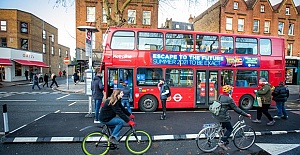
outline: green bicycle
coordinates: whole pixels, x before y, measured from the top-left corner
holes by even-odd
[[[95,131],[90,133],[85,136],[83,140],[81,145],[83,152],[87,155],[103,155],[107,154],[110,150],[114,150],[118,148],[118,144],[114,144],[109,141],[109,136],[111,136],[110,126],[109,125],[99,124],[101,125],[95,127],[102,129],[99,131]],[[150,134],[143,130],[135,130],[135,128],[128,125],[126,125],[122,126],[129,129],[119,138],[118,142],[122,141],[123,138],[125,138],[125,145],[128,151],[132,153],[133,154],[142,154],[149,150],[152,144],[152,140]],[[82,131],[95,126],[89,126],[79,130]]]

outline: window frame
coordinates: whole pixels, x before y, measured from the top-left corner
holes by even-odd
[[[28,34],[29,32],[29,26],[27,22],[22,22],[21,20],[20,25],[20,32],[23,33]]]
[[[1,20],[0,23],[1,26],[0,30],[3,31],[7,31],[7,21],[5,20]]]
[[[51,46],[51,54],[54,55],[54,46]]]
[[[43,48],[42,46],[43,50],[44,55],[46,52],[46,44],[43,44]]]
[[[128,12],[127,16],[128,14],[128,21],[127,19],[128,23],[129,24],[136,24],[136,10],[133,10],[129,9]]]
[[[167,68],[165,72],[165,80],[169,82],[169,86],[172,87],[178,87],[182,88],[183,87],[188,88],[193,87],[194,83],[194,70],[190,68]],[[175,71],[175,73],[171,73],[171,71]],[[175,77],[173,76],[177,76],[177,78]],[[187,82],[182,82],[185,81]],[[186,76],[186,80],[185,78]],[[186,71],[183,71],[184,70]],[[177,71],[179,72],[176,72]]]
[[[285,56],[292,56],[293,54],[293,44],[289,43],[288,44],[287,51],[287,55]]]
[[[261,13],[265,13],[265,5],[261,5],[260,10]]]
[[[256,33],[260,31],[259,30],[260,20],[256,19],[254,19],[253,22],[253,32],[256,32]],[[255,31],[255,27],[257,27],[257,30]],[[257,25],[254,24],[257,23]],[[256,21],[258,22],[255,22]]]
[[[264,26],[264,33],[270,33],[270,29],[271,21],[267,20],[266,19]],[[267,24],[268,22],[268,28],[267,26],[266,22]],[[267,32],[266,30],[267,28]]]
[[[58,51],[59,57],[61,57],[61,48],[59,48]]]
[[[27,39],[21,38],[20,41],[20,48],[26,50],[30,49],[29,48],[29,40]],[[27,46],[26,47],[26,45],[27,45]]]
[[[86,22],[95,22],[96,20],[96,7],[94,6],[87,6],[86,9]]]
[[[232,31],[233,29],[233,18],[231,17],[226,17],[226,25],[225,29],[229,31]],[[229,21],[230,20],[232,21]]]
[[[243,32],[244,31],[244,27],[245,19],[243,18],[238,18],[238,30],[239,32]],[[240,26],[242,26],[241,28],[240,30]],[[239,22],[243,21],[242,22],[242,23]]]
[[[234,1],[233,5],[233,9],[236,10],[240,9],[239,8],[239,3],[236,1]]]
[[[112,35],[112,36],[110,44],[110,48],[116,50],[134,50],[136,45],[136,38],[135,40],[136,35],[134,31],[129,31],[122,30],[118,31],[115,31]],[[120,42],[121,43],[125,43],[124,46],[121,46]],[[129,34],[131,35],[127,35],[127,33]],[[131,41],[128,40],[131,39]],[[124,41],[125,40],[127,41]],[[123,48],[124,47],[126,48]]]
[[[285,23],[280,21],[278,23],[278,34],[280,35],[284,35],[284,27]],[[279,33],[280,31],[280,24],[282,24],[281,31],[281,33]]]
[[[159,51],[163,50],[164,44],[164,34],[161,32],[153,32],[143,31],[139,31],[137,34],[137,49],[140,50],[152,50]],[[143,43],[149,43],[151,44],[148,44],[140,45]],[[154,43],[150,43],[152,42],[151,41],[154,41]],[[162,44],[157,44],[157,43],[161,43]],[[149,41],[145,41],[145,40],[149,40]],[[141,35],[144,34],[146,35]],[[150,46],[145,46],[148,45]],[[151,35],[152,34],[154,35]]]
[[[151,11],[143,11],[143,19],[142,24],[145,25],[151,25]]]
[[[290,7],[286,7],[285,11],[285,15],[290,15]]]
[[[293,23],[289,23],[288,34],[289,35],[293,36],[294,34],[294,28],[295,24]],[[292,27],[289,26],[293,25],[292,26]]]
[[[160,79],[163,78],[163,74],[164,72],[162,68],[154,68],[142,67],[138,67],[136,70],[137,73],[136,76],[140,74],[144,74],[144,79],[145,77],[144,82],[144,84],[140,83],[140,81],[144,81],[142,80],[138,80],[138,78],[137,77],[136,84],[138,86],[152,86],[157,87],[157,83],[158,84]],[[149,80],[150,80],[149,84],[145,83]]]

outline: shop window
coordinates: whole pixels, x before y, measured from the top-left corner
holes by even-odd
[[[157,85],[162,77],[162,73],[163,73],[161,68],[137,68],[137,85],[140,86],[157,86]]]
[[[193,85],[193,76],[194,74],[192,69],[174,69],[170,68],[172,69],[166,69],[166,79],[165,79],[171,87],[192,87]]]
[[[257,87],[258,85],[258,76],[257,71],[253,70],[237,70],[236,75],[235,86],[238,87]]]
[[[22,76],[22,68],[21,64],[17,63],[15,63],[15,76]]]

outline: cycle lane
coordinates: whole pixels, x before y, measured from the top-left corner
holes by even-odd
[[[91,128],[84,131],[79,130],[85,127],[92,125],[98,125],[93,123],[93,119],[84,117],[86,113],[51,113],[41,118],[23,126],[0,139],[5,143],[17,142],[21,143],[26,142],[80,142],[87,133],[97,130],[97,128]],[[194,111],[168,111],[167,116],[167,120],[159,120],[160,112],[152,113],[133,113],[136,117],[135,121],[137,125],[135,128],[145,130],[152,136],[153,140],[171,140],[194,139],[196,135],[202,128],[203,124],[217,122],[212,116],[210,112]],[[299,132],[300,128],[299,115],[300,114],[299,110],[288,111],[289,119],[287,120],[276,120],[275,126],[266,126],[267,118],[263,116],[261,124],[253,124],[249,118],[245,118],[246,124],[251,125],[258,135],[270,134],[268,135],[277,134],[282,134]],[[239,115],[231,111],[232,125],[236,122]],[[256,111],[250,111],[253,118],[256,118]],[[271,110],[270,114],[274,115],[277,111]]]

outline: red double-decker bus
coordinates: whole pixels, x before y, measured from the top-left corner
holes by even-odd
[[[168,83],[171,89],[172,94],[167,101],[167,108],[207,108],[217,97],[221,92],[222,86],[227,84],[234,87],[233,98],[237,105],[244,109],[251,109],[254,99],[254,91],[258,86],[258,82],[260,78],[265,78],[274,86],[285,79],[285,50],[283,38],[276,37],[217,33],[160,29],[123,28],[111,27],[107,33],[104,47],[102,63],[101,67],[104,73],[105,92],[109,96],[114,89],[122,87],[121,83],[127,81],[132,91],[133,101],[132,105],[133,109],[139,109],[142,111],[154,111],[161,107],[159,93],[157,86],[159,79],[164,78]]]

